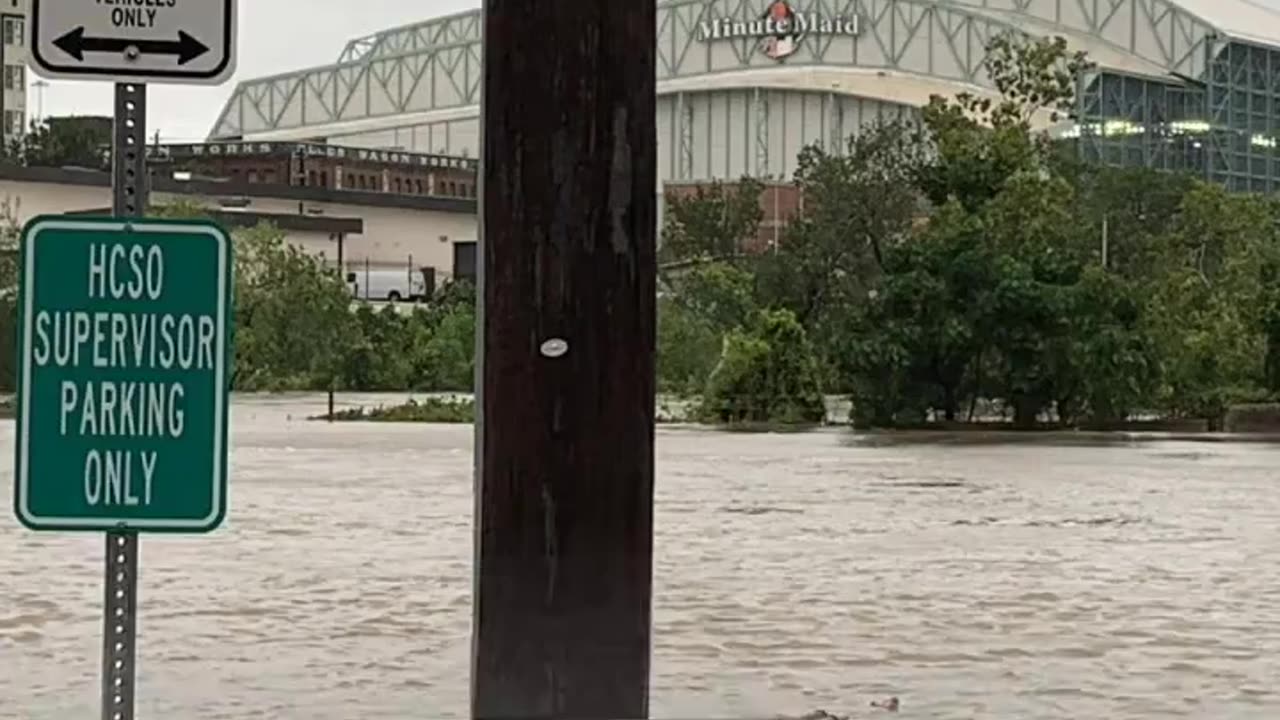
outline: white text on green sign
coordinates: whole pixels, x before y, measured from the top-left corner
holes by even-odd
[[[21,521],[35,529],[128,529],[201,532],[216,528],[225,512],[227,363],[230,345],[230,242],[225,232],[210,223],[61,219],[33,220],[23,237],[20,414],[16,508]]]

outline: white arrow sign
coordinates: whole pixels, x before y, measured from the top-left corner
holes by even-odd
[[[236,68],[237,0],[31,0],[31,61],[37,73],[51,79],[100,80],[118,82],[218,85],[228,80]]]

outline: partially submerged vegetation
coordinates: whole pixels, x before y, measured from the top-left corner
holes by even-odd
[[[464,424],[473,423],[475,419],[475,403],[469,399],[460,399],[429,398],[422,400],[411,400],[403,404],[370,408],[360,407],[335,412],[332,420],[336,422],[352,422],[356,421],[377,422],[450,424]],[[328,415],[310,418],[314,420],[329,420]]]
[[[1085,61],[1058,39],[1022,40],[1006,34],[992,39],[986,65],[999,97],[933,97],[916,119],[865,126],[842,147],[812,146],[801,152],[794,182],[805,200],[769,252],[759,251],[762,184],[752,179],[669,198],[662,237],[657,359],[659,421],[703,423],[738,429],[804,428],[837,421],[865,428],[942,429],[1250,430],[1280,428],[1280,361],[1280,199],[1225,190],[1189,175],[1083,165],[1072,144],[1058,144],[1033,128],[1033,121],[1074,109],[1075,74]],[[236,232],[236,391],[472,392],[474,379],[475,294],[469,283],[452,283],[413,313],[352,309],[350,293],[336,269],[288,244],[279,229],[266,225]],[[431,400],[393,407],[345,411],[339,420],[471,422],[474,406]],[[13,388],[16,307],[11,293],[0,296],[0,390]],[[15,286],[17,228],[10,213],[0,232],[0,289]],[[824,405],[824,396],[851,400],[850,420],[836,420]],[[157,207],[155,214],[198,217],[201,206]]]
[[[1033,128],[1033,120],[1074,109],[1075,74],[1085,60],[1056,39],[1022,40],[1006,35],[992,39],[986,66],[1000,97],[934,97],[915,120],[866,126],[842,148],[812,146],[802,152],[795,180],[804,201],[777,246],[762,254],[742,251],[759,236],[761,184],[748,179],[669,199],[667,204],[659,327],[659,385],[662,392],[702,397],[702,419],[718,423],[809,422],[814,416],[811,398],[821,393],[851,398],[854,425],[865,428],[986,428],[992,422],[1021,430],[1097,427],[1123,429],[1135,422],[1202,422],[1206,430],[1228,429],[1234,406],[1275,400],[1280,389],[1280,199],[1232,192],[1193,177],[1141,169],[1106,168],[1080,163],[1073,143],[1059,144]],[[788,357],[787,377],[778,375],[776,357]],[[781,334],[777,323],[794,323]]]

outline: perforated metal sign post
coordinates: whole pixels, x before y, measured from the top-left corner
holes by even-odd
[[[35,531],[105,531],[105,557],[102,719],[131,720],[134,716],[134,669],[137,617],[138,535],[139,531],[203,533],[218,528],[227,510],[227,407],[232,339],[232,246],[226,230],[211,222],[144,219],[149,198],[146,167],[146,85],[117,84],[113,162],[113,218],[37,217],[24,228],[20,256],[18,432],[14,505],[19,521]]]
[[[131,2],[92,0],[31,0],[31,61],[37,73],[49,78],[197,85],[220,85],[231,77],[236,67],[237,0],[138,0]]]

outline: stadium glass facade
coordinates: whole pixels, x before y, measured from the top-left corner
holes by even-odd
[[[1270,193],[1280,188],[1280,50],[1256,43],[1229,40],[1206,43],[1205,69],[1200,77],[1160,80],[1101,70],[1082,77],[1077,100],[1079,124],[1066,132],[1075,138],[1082,158],[1109,164],[1136,165],[1194,173],[1233,190]]]

